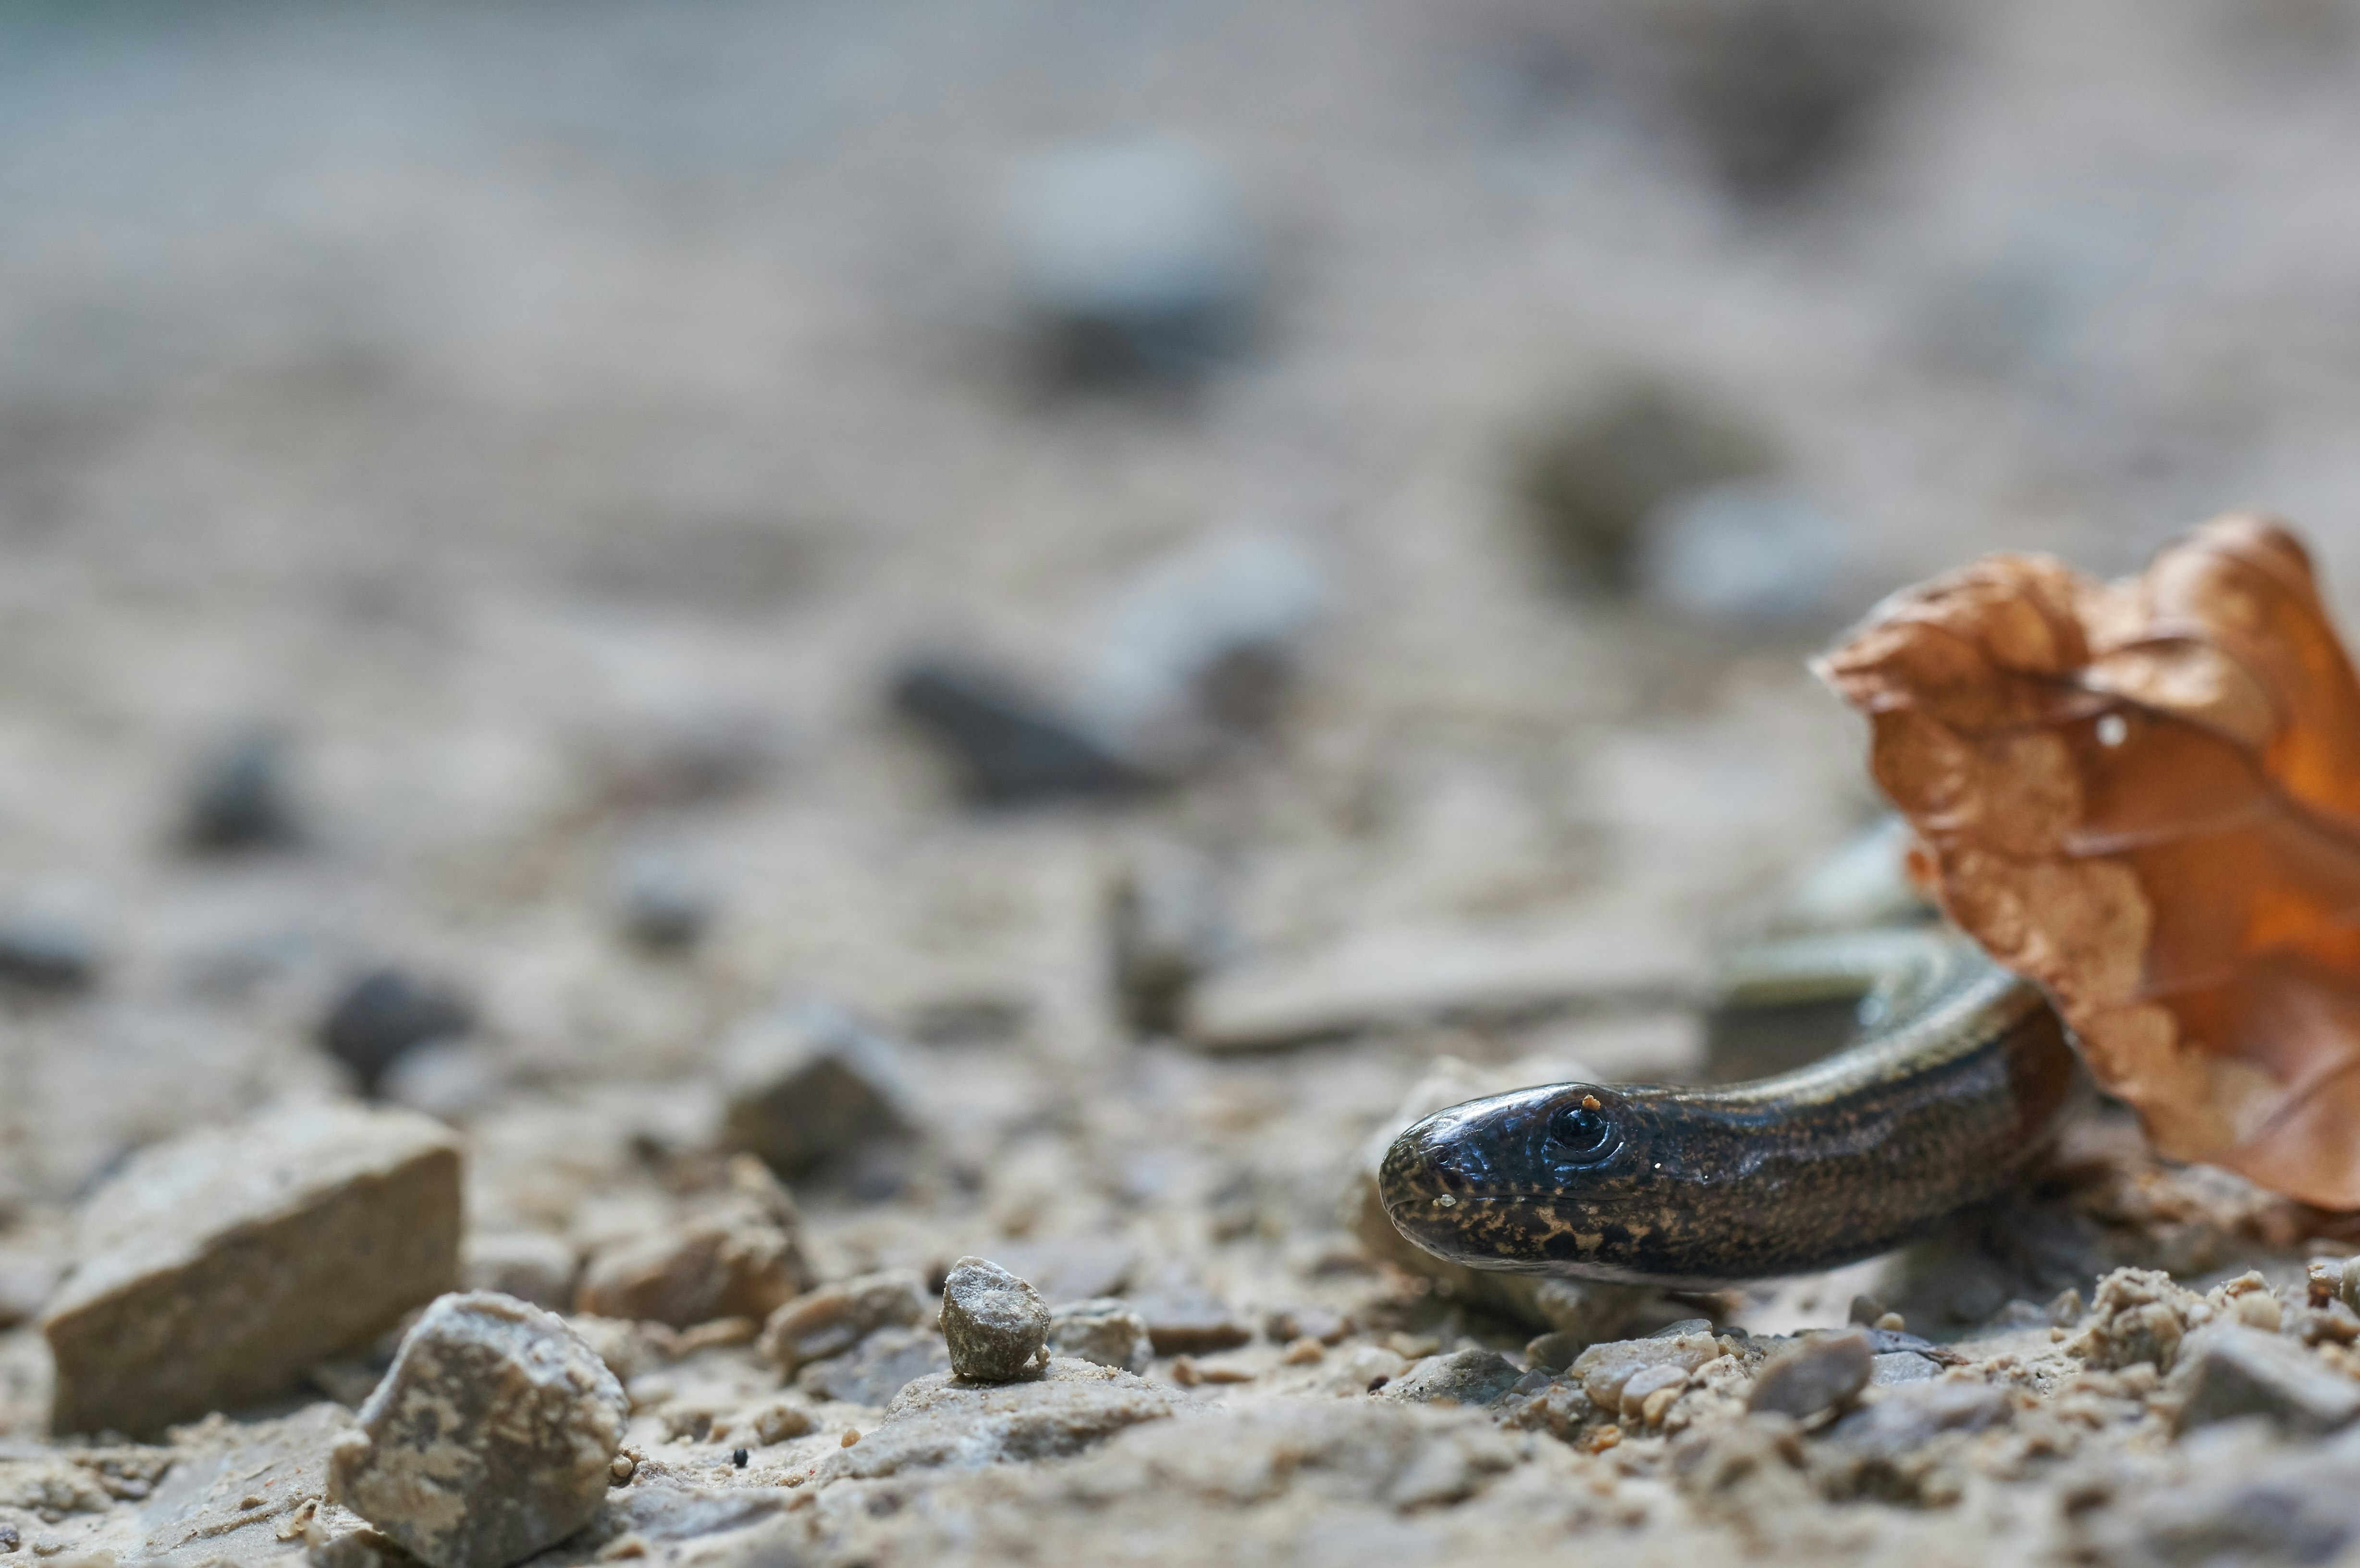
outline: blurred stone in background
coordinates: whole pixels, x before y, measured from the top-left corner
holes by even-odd
[[[1775,451],[1766,434],[1707,394],[1654,372],[1629,370],[1611,373],[1546,413],[1524,432],[1514,454],[1516,488],[1542,540],[1571,586],[1621,593],[1637,585],[1647,545],[1644,533],[1660,507],[1687,492],[1767,473],[1775,463]]]
[[[292,738],[277,725],[257,721],[238,724],[215,736],[201,750],[186,784],[180,838],[192,851],[218,853],[292,848],[304,842],[306,827],[294,779]]]
[[[1135,381],[1183,382],[1199,377],[1242,347],[1254,322],[1257,279],[1253,243],[1230,175],[1206,148],[1180,136],[1150,136],[1044,151],[1021,163],[1009,180],[1008,203],[1025,304],[1043,365],[1055,378],[1087,385]]]
[[[1154,772],[1173,774],[1205,762],[1226,746],[1268,729],[1276,721],[1313,631],[1334,597],[1332,583],[1317,553],[1297,537],[1277,530],[1240,528],[1210,531],[1138,569],[1102,608],[1087,659],[1080,705],[1133,761]]]

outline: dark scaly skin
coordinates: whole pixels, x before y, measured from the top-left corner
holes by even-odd
[[[1557,1083],[1455,1105],[1413,1125],[1393,1142],[1380,1170],[1380,1194],[1397,1228],[1423,1249],[1471,1267],[1695,1289],[1830,1268],[1907,1243],[1962,1206],[2003,1192],[2047,1138],[2074,1093],[2078,1062],[2061,1022],[2037,988],[1973,955],[1919,1005],[1835,1055],[1795,1072],[1714,1090]],[[1588,1102],[1608,1130],[1598,1153],[1576,1159],[1551,1127]]]

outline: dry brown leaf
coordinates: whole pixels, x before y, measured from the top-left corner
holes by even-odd
[[[2257,514],[2229,514],[2166,548],[2139,578],[2106,584],[2045,556],[1993,556],[1892,597],[1817,670],[1871,720],[1873,773],[1916,828],[1944,909],[1997,960],[2047,987],[2103,1085],[2136,1107],[2163,1153],[2225,1167],[2322,1207],[2360,1208],[2360,684],[2320,596],[2306,551],[2284,524]]]

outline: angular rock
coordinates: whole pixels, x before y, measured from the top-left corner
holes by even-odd
[[[404,1337],[390,1372],[359,1413],[360,1430],[337,1443],[330,1457],[329,1495],[434,1568],[505,1568],[582,1529],[600,1508],[630,1408],[622,1387],[591,1347],[553,1314],[493,1292],[447,1295],[435,1302]]]
[[[982,1258],[968,1256],[956,1261],[946,1279],[942,1298],[941,1323],[955,1374],[975,1382],[1007,1382],[1032,1371],[1048,1335],[1051,1314],[1030,1283]]]
[[[730,1186],[694,1203],[674,1226],[608,1246],[594,1256],[584,1271],[575,1300],[578,1312],[687,1327],[726,1318],[764,1319],[809,1286],[812,1272],[802,1250],[800,1219],[791,1199],[761,1163],[743,1157],[732,1166]]]
[[[871,1334],[845,1354],[805,1366],[795,1377],[797,1389],[820,1398],[875,1407],[886,1406],[906,1385],[922,1377],[951,1370],[950,1356],[944,1336],[931,1328],[887,1327]]]
[[[781,1306],[769,1315],[758,1345],[759,1353],[791,1378],[805,1365],[846,1354],[878,1330],[891,1327],[914,1327],[923,1323],[929,1306],[922,1280],[912,1269],[890,1269],[816,1287]]]
[[[1868,1384],[1874,1370],[1874,1357],[1867,1334],[1857,1330],[1812,1335],[1766,1362],[1757,1373],[1747,1400],[1748,1412],[1777,1414],[1802,1421],[1852,1402]]]
[[[1142,1373],[1153,1359],[1153,1345],[1146,1322],[1120,1299],[1098,1298],[1064,1303],[1051,1309],[1047,1345],[1053,1355],[1070,1356],[1098,1365]]]
[[[575,1277],[579,1265],[574,1247],[559,1237],[537,1231],[471,1233],[464,1244],[462,1275],[464,1289],[499,1292],[555,1312],[566,1310],[574,1300]]]
[[[784,1176],[795,1175],[875,1141],[901,1136],[911,1128],[899,1048],[829,1000],[798,996],[738,1029],[724,1045],[718,1068],[727,1103],[719,1138],[725,1147],[754,1154]]]
[[[1498,1351],[1473,1348],[1424,1359],[1404,1377],[1392,1380],[1382,1391],[1382,1397],[1397,1402],[1459,1404],[1475,1407],[1487,1406],[1508,1391],[1524,1374]]]
[[[2180,1344],[2169,1385],[2183,1401],[2173,1424],[2178,1432],[2217,1421],[2260,1415],[2291,1435],[2314,1437],[2344,1426],[2360,1415],[2360,1386],[2294,1341],[2236,1323],[2215,1323],[2197,1330]]]
[[[1011,681],[965,662],[928,658],[912,663],[895,680],[891,692],[895,707],[937,739],[960,765],[965,793],[981,805],[1017,806],[1128,792],[1150,781],[1106,742]]]
[[[139,1153],[91,1200],[80,1220],[76,1265],[49,1306],[42,1323],[57,1368],[51,1427],[60,1433],[113,1429],[137,1435],[294,1388],[311,1365],[364,1344],[457,1281],[461,1235],[461,1151],[450,1130],[411,1112],[333,1104],[281,1105],[238,1126],[199,1132]]]
[[[349,1069],[364,1093],[375,1093],[380,1079],[400,1056],[427,1042],[464,1037],[474,1027],[473,1010],[462,995],[440,981],[397,967],[386,965],[359,976],[338,996],[320,1026],[318,1040],[326,1052]]]

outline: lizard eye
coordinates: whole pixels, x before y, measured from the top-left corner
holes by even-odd
[[[1605,1152],[1612,1144],[1615,1132],[1612,1122],[1597,1105],[1593,1098],[1561,1108],[1550,1119],[1547,1131],[1550,1143],[1565,1157],[1577,1162],[1593,1159]]]

